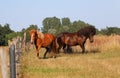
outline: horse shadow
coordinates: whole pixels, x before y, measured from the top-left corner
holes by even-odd
[[[62,51],[61,52],[65,54],[91,54],[91,53],[95,54],[98,53],[102,53],[98,50],[93,50],[89,51],[87,50],[83,53],[82,53],[81,49],[80,51],[75,51],[71,48],[67,49],[66,49]]]

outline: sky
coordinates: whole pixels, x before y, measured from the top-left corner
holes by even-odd
[[[41,28],[42,26],[42,21],[47,17],[54,17],[54,16],[60,19],[65,17],[69,17],[71,21],[71,22],[80,20],[95,26],[96,28],[101,29],[108,27],[119,27],[120,29],[120,0],[0,0],[0,23],[1,25],[5,25],[6,23],[10,24],[10,28],[15,31],[20,31],[24,28],[30,27],[28,26],[32,24],[39,26],[37,27]]]

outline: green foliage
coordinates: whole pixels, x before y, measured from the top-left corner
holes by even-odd
[[[52,28],[53,29],[55,30],[54,33],[56,35],[62,32],[75,32],[81,29],[82,28],[83,28],[90,25],[91,24],[85,23],[85,22],[80,20],[71,22],[69,18],[67,17],[60,19],[56,17],[48,17],[44,19],[43,22],[43,26],[42,31],[45,33],[53,32]],[[96,27],[96,30],[97,34],[109,35],[114,34],[120,34],[120,28],[114,27],[107,27],[107,28],[100,30],[99,31]]]
[[[44,33],[48,33],[48,30],[51,29],[55,29],[59,27],[60,25],[61,27],[61,23],[59,18],[55,17],[48,17],[44,19],[43,22],[43,26],[42,30]]]
[[[56,33],[56,29],[50,29],[49,28],[48,33],[55,34]]]
[[[83,28],[87,26],[89,25],[84,22],[79,20],[80,21],[74,21],[72,24],[70,30],[71,28],[70,32],[75,32],[81,29],[82,28]]]
[[[21,32],[12,32],[14,33],[10,33],[5,35],[5,39],[6,45],[8,44],[8,40],[12,40],[13,38],[17,38],[18,36],[22,37],[23,35],[23,33]]]
[[[80,21],[75,21],[72,23],[68,17],[63,18],[60,20],[59,18],[53,17],[48,17],[44,19],[43,22],[43,26],[42,30],[44,33],[48,33],[48,30],[50,33],[50,29],[54,29],[58,31],[55,32],[56,35],[62,32],[75,32],[84,27],[90,25],[84,22],[79,20]]]
[[[40,30],[39,29],[37,25],[32,25],[34,24],[31,25],[25,30],[28,31],[32,29]]]
[[[104,35],[107,35],[116,34],[120,35],[120,28],[116,27],[108,27],[106,28],[101,30],[100,33]]]
[[[18,32],[14,32],[12,33],[6,34],[5,39],[6,37],[6,42],[8,40],[12,40],[14,38],[18,36],[24,36],[22,34],[24,33]]]
[[[62,18],[62,26],[70,26],[71,24],[71,22],[69,18],[67,16],[66,18]]]
[[[14,38],[19,36],[23,37],[24,33],[25,31],[26,33],[26,40],[27,42],[30,41],[30,37],[29,32],[31,29],[35,29],[39,30],[38,26],[36,25],[31,25],[26,29],[23,28],[22,31],[18,32],[16,32],[12,31],[9,27],[9,24],[6,24],[6,26],[5,24],[3,28],[0,24],[0,32],[1,30],[0,34],[0,38],[1,36],[0,41],[0,45],[7,45],[8,40],[12,40]]]
[[[14,32],[14,31],[10,29],[9,24],[5,24],[4,26],[0,25],[0,47],[2,45],[3,46],[7,45],[6,39],[6,35],[10,33]]]

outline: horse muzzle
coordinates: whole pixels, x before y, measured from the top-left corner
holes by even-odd
[[[33,42],[30,43],[33,44]]]

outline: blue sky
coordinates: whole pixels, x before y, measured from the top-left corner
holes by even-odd
[[[38,25],[39,28],[42,27],[42,23],[43,19],[47,17],[51,17],[55,16],[61,19],[61,18],[68,17],[70,18],[71,22],[79,20],[81,20],[87,23],[94,25],[96,28],[101,29],[106,27],[107,25],[108,27],[111,26],[120,27],[120,0],[0,0],[0,24],[4,25],[5,24],[7,23],[10,24],[10,28],[15,31],[20,31],[24,28],[26,28],[30,26],[28,25],[34,24]]]

